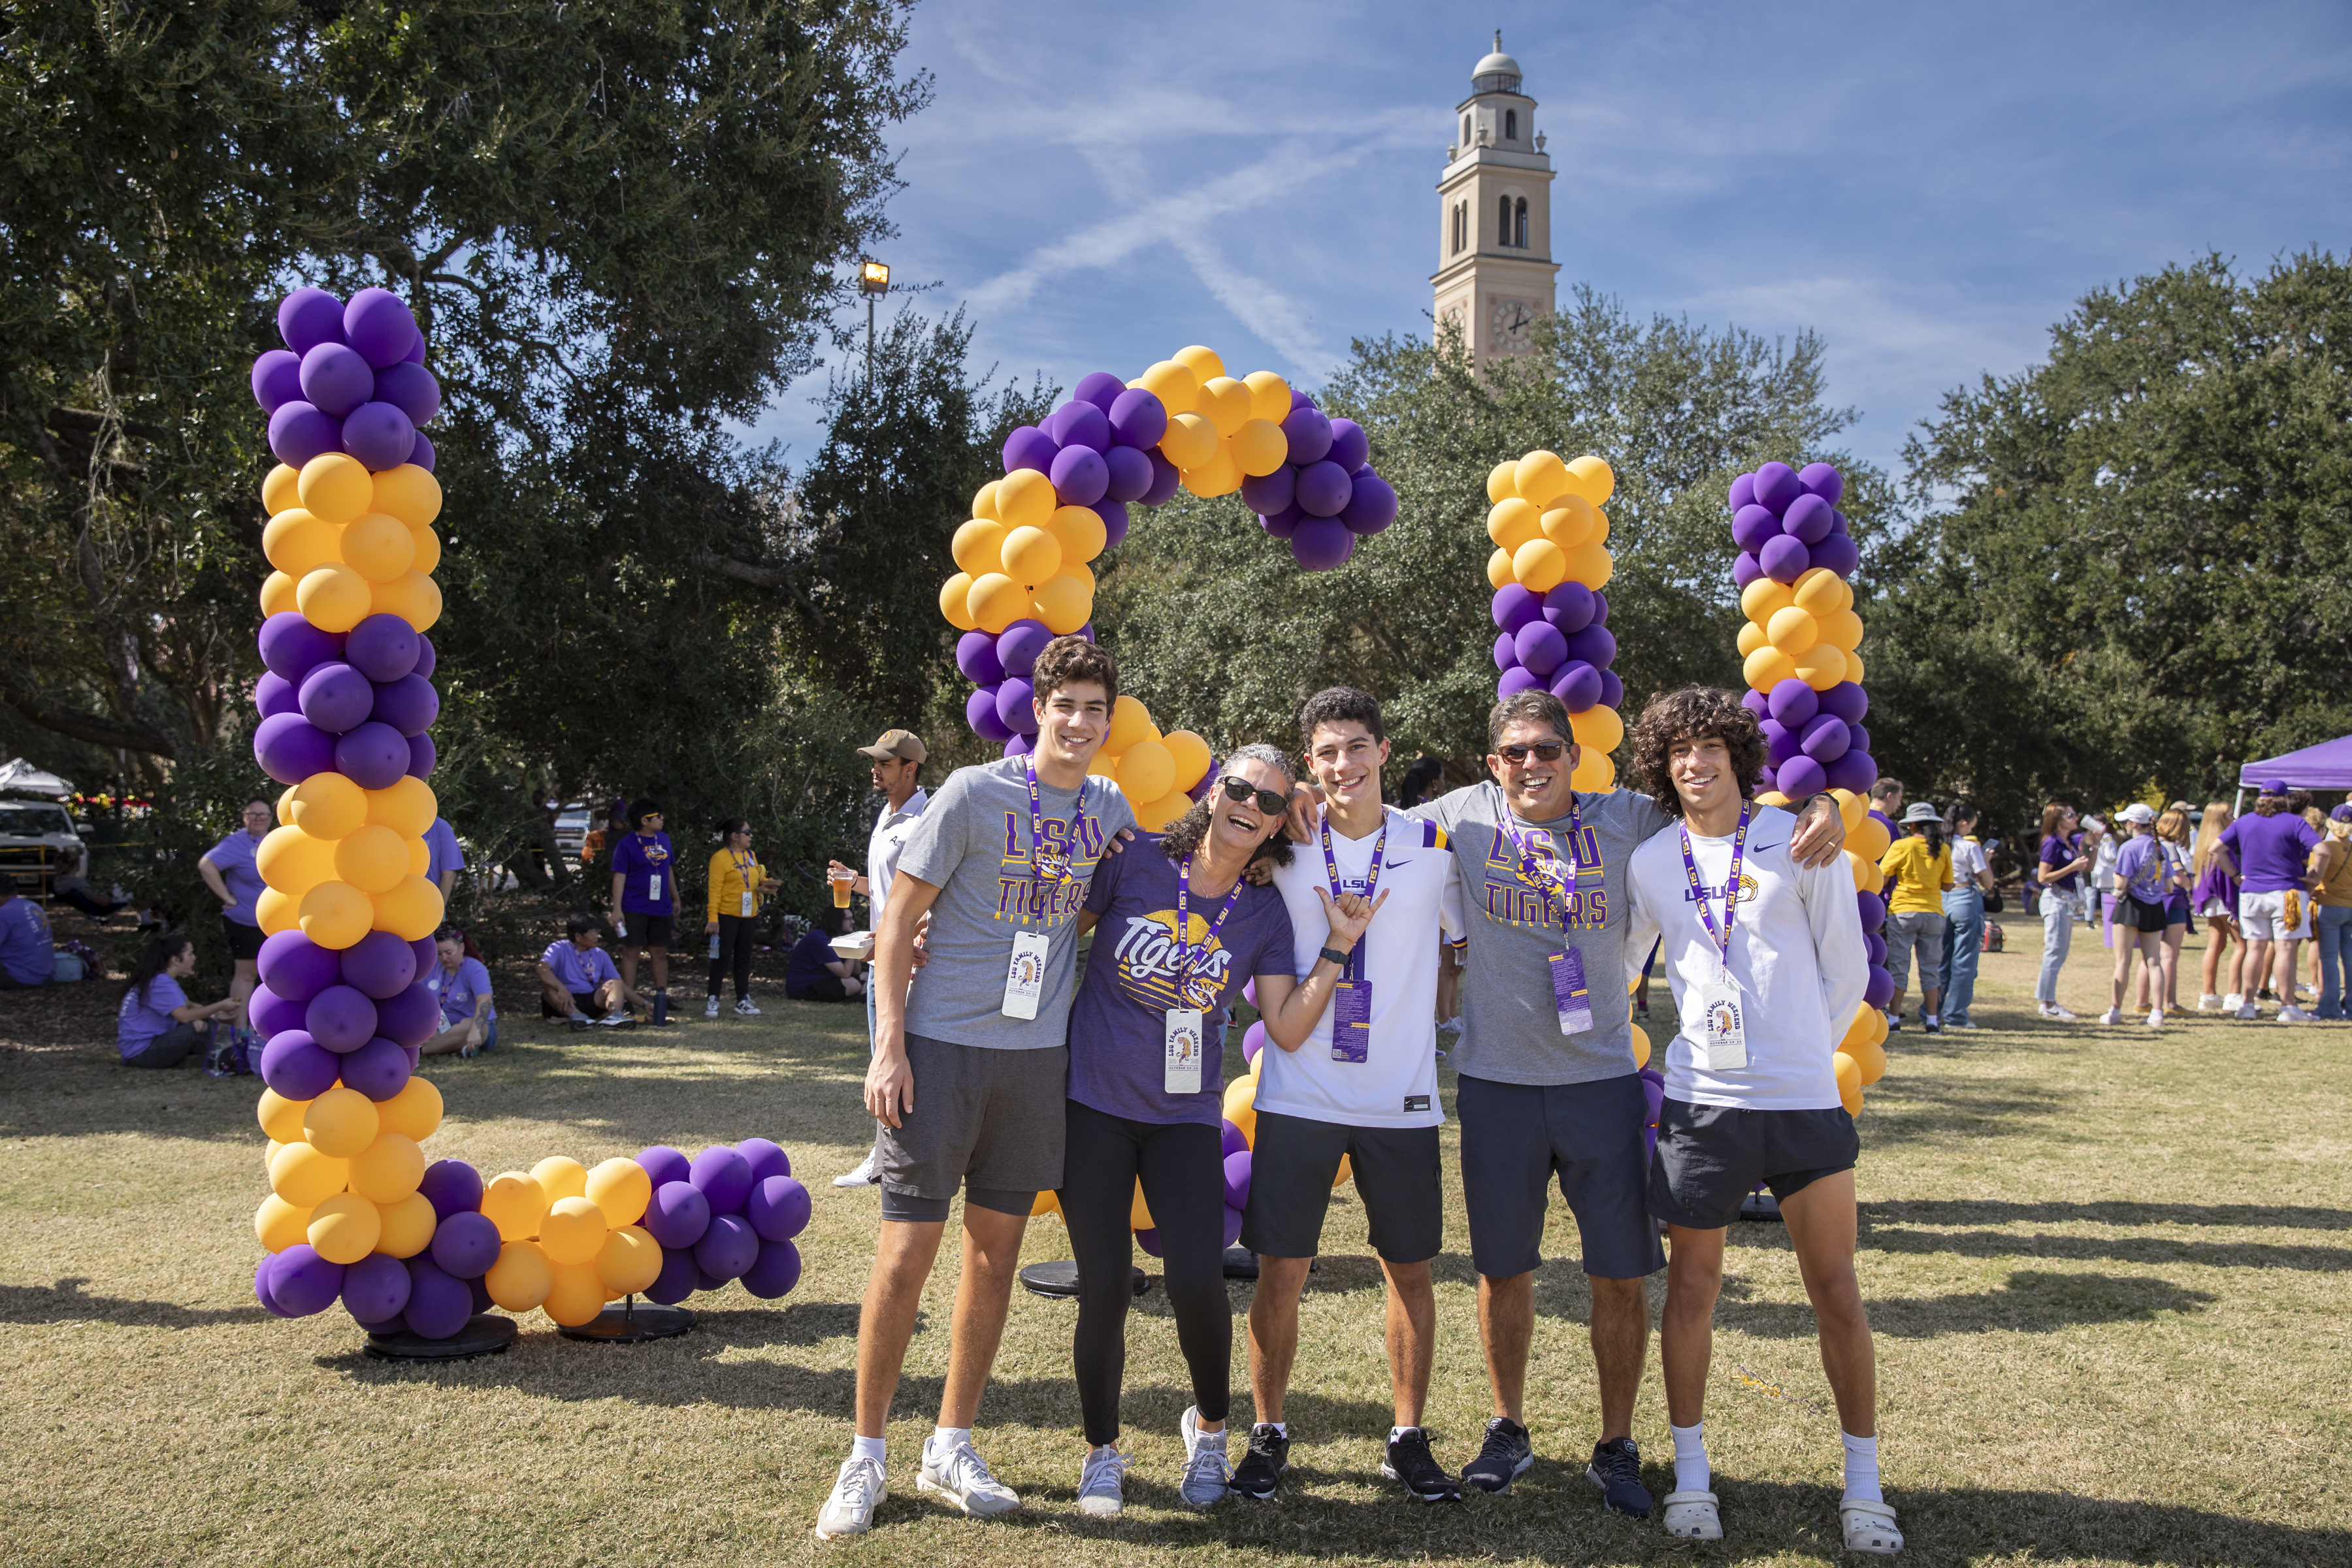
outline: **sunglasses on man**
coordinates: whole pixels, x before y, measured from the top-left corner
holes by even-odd
[[[1289,804],[1287,797],[1275,792],[1257,788],[1246,780],[1228,774],[1220,781],[1226,797],[1237,803],[1255,801],[1257,809],[1267,816],[1278,816],[1286,813]]]
[[[1549,763],[1558,761],[1567,749],[1565,743],[1558,741],[1537,742],[1531,745],[1507,744],[1497,746],[1497,752],[1507,764],[1517,766],[1524,763],[1531,754],[1538,761]]]

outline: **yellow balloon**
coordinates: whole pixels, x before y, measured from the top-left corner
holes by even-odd
[[[1845,656],[1845,668],[1843,679],[1859,686],[1864,682],[1864,662],[1858,651],[1848,651]]]
[[[1605,511],[1598,508],[1593,508],[1593,527],[1587,539],[1586,543],[1596,545],[1605,543],[1610,534],[1611,526],[1609,518]]]
[[[1229,1083],[1223,1098],[1222,1114],[1223,1121],[1233,1121],[1254,1149],[1255,1116],[1255,1100],[1259,1079],[1254,1075]]]
[[[968,573],[959,572],[947,580],[940,592],[939,605],[943,617],[959,631],[976,630],[977,624],[970,612],[969,596],[973,580]]]
[[[1101,751],[1114,757],[1119,756],[1137,743],[1160,739],[1159,731],[1143,702],[1130,695],[1122,694],[1114,704],[1110,727]]]
[[[1541,532],[1565,550],[1570,550],[1592,541],[1598,513],[1588,503],[1571,492],[1557,497],[1540,517]]]
[[[1575,791],[1590,794],[1606,793],[1614,786],[1616,773],[1613,763],[1606,753],[1591,750],[1580,752],[1576,767],[1571,771],[1570,783]]]
[[[1858,1114],[1863,1108],[1864,1099],[1859,1064],[1847,1053],[1841,1051],[1833,1054],[1832,1064],[1841,1100],[1849,1114]]]
[[[1571,580],[1596,591],[1604,588],[1613,574],[1613,557],[1606,548],[1588,539],[1586,543],[1567,553],[1564,580]]]
[[[383,1132],[352,1162],[350,1183],[352,1189],[378,1205],[394,1204],[416,1192],[425,1169],[425,1162],[416,1142],[397,1132]]]
[[[1613,494],[1614,478],[1610,466],[1597,456],[1586,455],[1570,461],[1567,466],[1575,490],[1596,508],[1604,506]]]
[[[281,1143],[290,1142],[302,1136],[302,1116],[309,1102],[289,1100],[265,1087],[257,1104],[257,1118],[261,1128],[269,1138]]]
[[[1884,1015],[1872,1008],[1873,1016],[1872,1024],[1871,1043],[1883,1047],[1889,1035],[1889,1026]]]
[[[313,1209],[306,1237],[320,1257],[331,1263],[351,1265],[374,1250],[381,1237],[381,1217],[375,1205],[357,1193],[345,1192],[327,1197]]]
[[[1094,593],[1084,564],[1073,563],[1067,571],[1037,585],[1031,595],[1031,614],[1056,636],[1076,634],[1090,618]]]
[[[311,839],[332,842],[355,831],[367,821],[367,799],[360,786],[340,773],[327,772],[310,775],[288,792],[291,822]]]
[[[347,632],[370,613],[373,600],[373,587],[365,578],[348,565],[328,564],[313,569],[299,581],[296,590],[296,607],[314,626],[327,632]]]
[[[1836,609],[1821,616],[1818,620],[1820,640],[1851,655],[1864,638],[1864,627],[1859,616],[1850,609]]]
[[[302,467],[296,485],[303,508],[334,524],[347,523],[370,510],[373,500],[374,481],[360,460],[341,453],[326,453],[314,458]]]
[[[431,936],[441,923],[446,910],[440,887],[422,874],[407,874],[390,890],[375,895],[371,903],[370,928],[387,931],[411,942]]]
[[[333,879],[337,842],[312,837],[300,828],[281,826],[270,830],[255,851],[255,868],[268,886],[298,898],[320,883]]]
[[[1002,570],[1002,549],[1008,531],[1001,522],[975,518],[961,525],[953,537],[951,553],[958,566],[967,574],[975,575]]]
[[[1844,852],[1852,882],[1857,892],[1876,892],[1883,885],[1886,877],[1876,862],[1850,850]]]
[[[1101,514],[1092,507],[1070,506],[1056,508],[1045,527],[1060,545],[1065,572],[1072,565],[1089,562],[1098,556],[1108,542],[1107,528]]]
[[[424,877],[431,870],[431,853],[421,837],[412,837],[405,840],[408,847],[407,875]]]
[[[1853,1054],[1855,1047],[1870,1040],[1870,1020],[1876,1011],[1864,1004],[1856,1007],[1836,1047]]]
[[[1793,667],[1796,676],[1816,690],[1827,690],[1847,678],[1848,658],[1835,647],[1816,641],[1811,647],[1793,657]]]
[[[273,515],[263,531],[264,553],[275,568],[297,580],[314,568],[340,561],[341,529],[299,507]]]
[[[1002,549],[1004,574],[1025,587],[1045,582],[1061,571],[1062,551],[1056,536],[1042,528],[1024,526],[1011,530],[1003,540]]]
[[[999,519],[1007,530],[1020,526],[1044,527],[1058,502],[1048,476],[1034,469],[1022,468],[1009,474],[997,482],[996,507]]]
[[[613,1230],[604,1240],[594,1263],[598,1278],[607,1289],[625,1295],[644,1291],[656,1281],[663,1266],[662,1249],[646,1230],[633,1225]]]
[[[1059,1215],[1060,1209],[1057,1193],[1051,1189],[1040,1189],[1033,1199],[1032,1218],[1052,1214]]]
[[[265,616],[284,613],[299,613],[299,585],[296,580],[284,573],[272,571],[265,579],[259,596],[260,608]]]
[[[1244,378],[1251,395],[1251,415],[1255,418],[1278,424],[1291,410],[1291,390],[1284,379],[1275,373],[1256,370]]]
[[[1817,616],[1845,606],[1843,596],[1844,585],[1837,574],[1823,567],[1811,567],[1802,574],[1790,588],[1792,602]]]
[[[1089,760],[1087,772],[1091,775],[1104,778],[1115,783],[1117,772],[1117,758],[1106,749],[1099,747],[1094,756]]]
[[[1754,797],[1758,804],[1775,806],[1783,809],[1793,809],[1795,804],[1784,794],[1775,791],[1759,791]]]
[[[1208,418],[1221,438],[1231,438],[1252,416],[1251,391],[1244,383],[1219,374],[1204,380],[1196,406],[1197,411]]]
[[[1882,1046],[1866,1040],[1844,1046],[1841,1048],[1856,1062],[1859,1071],[1860,1086],[1865,1088],[1884,1078],[1889,1061]]]
[[[364,510],[393,515],[413,529],[425,528],[436,521],[443,505],[443,492],[433,474],[412,462],[373,475],[371,502]]]
[[[296,822],[292,808],[295,792],[299,786],[290,785],[282,791],[276,803],[275,815],[278,826],[295,826]]]
[[[1225,367],[1220,356],[1206,346],[1195,344],[1180,350],[1172,356],[1175,362],[1192,371],[1200,383],[1204,384],[1213,379],[1225,375]]]
[[[1893,836],[1885,824],[1868,815],[1866,808],[1862,819],[1849,831],[1847,847],[1874,866],[1882,859],[1891,847]]]
[[[1569,563],[1565,553],[1548,539],[1537,537],[1518,546],[1513,555],[1513,570],[1517,581],[1533,592],[1544,594],[1568,577]]]
[[[981,486],[974,495],[970,508],[971,515],[974,520],[1002,521],[996,510],[997,481],[992,480]]]
[[[538,1162],[529,1173],[539,1183],[551,1204],[566,1197],[584,1197],[587,1172],[581,1163],[567,1156],[551,1155]]]
[[[413,1075],[401,1090],[391,1099],[377,1104],[381,1133],[397,1133],[420,1143],[438,1129],[444,1114],[444,1101],[441,1093],[429,1079]]]
[[[362,792],[366,823],[389,828],[404,839],[418,837],[429,830],[437,813],[437,798],[425,780],[404,774],[386,788]]]
[[[1744,658],[1759,647],[1768,646],[1768,640],[1763,627],[1753,622],[1743,621],[1736,639],[1737,650]]]
[[[1652,1044],[1645,1031],[1638,1025],[1630,1025],[1629,1029],[1632,1039],[1633,1053],[1637,1070],[1648,1066],[1652,1053]]]
[[[1768,693],[1782,680],[1795,678],[1794,663],[1789,656],[1768,645],[1747,655],[1743,663],[1743,678],[1751,689]]]
[[[1351,1163],[1349,1156],[1344,1153],[1336,1170],[1332,1184],[1334,1190],[1348,1182],[1352,1174]]]
[[[1541,513],[1532,503],[1515,496],[1493,504],[1488,513],[1486,530],[1489,538],[1499,547],[1514,552],[1521,546],[1545,534],[1541,527]]]
[[[583,1194],[556,1198],[541,1224],[540,1243],[551,1260],[561,1266],[592,1263],[603,1246],[607,1229],[602,1211]]]
[[[593,1259],[568,1264],[553,1261],[550,1287],[541,1307],[547,1316],[561,1326],[572,1327],[593,1321],[603,1310],[606,1300],[603,1284],[597,1274]]]
[[[1511,552],[1498,548],[1490,554],[1487,565],[1487,574],[1490,585],[1497,590],[1514,581]]]
[[[1230,448],[1239,470],[1246,477],[1265,477],[1282,467],[1287,458],[1287,442],[1278,424],[1263,418],[1253,418],[1243,425],[1231,438]]]
[[[1163,832],[1192,808],[1193,803],[1183,792],[1172,790],[1160,800],[1129,805],[1140,830],[1146,832]]]
[[[299,929],[299,900],[291,895],[266,887],[256,901],[256,925],[267,935],[275,935],[283,931]]]
[[[393,581],[375,584],[372,597],[372,613],[390,614],[400,617],[420,633],[427,631],[439,619],[443,607],[442,592],[431,577],[412,569]]]
[[[603,1213],[607,1226],[615,1228],[635,1226],[643,1216],[653,1194],[650,1175],[635,1160],[618,1157],[604,1161],[584,1173],[583,1194]]]
[[[1752,621],[1768,625],[1774,613],[1795,603],[1790,588],[1766,577],[1758,577],[1740,593],[1740,603],[1743,613]]]
[[[409,526],[385,513],[368,513],[344,527],[341,542],[341,559],[372,583],[390,583],[413,568],[416,544]]]
[[[970,611],[977,628],[997,635],[1030,612],[1030,596],[1023,584],[1004,574],[990,573],[974,579],[969,594]]]
[[[1800,606],[1792,605],[1774,612],[1766,626],[1767,637],[1773,647],[1795,658],[1813,647],[1819,637],[1819,625],[1811,614]]]
[[[254,1226],[257,1237],[267,1251],[275,1254],[306,1241],[313,1208],[293,1206],[273,1193],[264,1198],[255,1215]]]
[[[1118,784],[1130,802],[1156,802],[1168,795],[1174,786],[1175,760],[1164,743],[1147,740],[1126,748],[1118,762]]]
[[[1238,489],[1244,476],[1229,443],[1221,441],[1209,458],[1197,467],[1183,471],[1182,481],[1186,489],[1204,499],[1231,494]]]
[[[546,1299],[553,1280],[552,1267],[543,1251],[533,1242],[520,1238],[505,1241],[498,1259],[484,1276],[484,1286],[495,1304],[510,1312],[527,1311],[540,1306]]]
[[[407,876],[408,854],[406,842],[389,827],[370,825],[358,829],[333,846],[332,876],[371,896],[389,891]]]
[[[1130,1205],[1130,1228],[1138,1231],[1156,1228],[1139,1178],[1134,1184]]]
[[[300,506],[299,485],[299,469],[280,462],[264,479],[261,492],[265,511],[272,516]]]
[[[1150,392],[1160,400],[1171,416],[1194,409],[1202,378],[1186,365],[1175,360],[1157,362],[1129,384]]]
[[[550,1203],[539,1182],[526,1173],[509,1171],[494,1178],[485,1188],[480,1211],[497,1226],[503,1241],[518,1241],[537,1236]]]
[[[320,946],[340,950],[352,945],[373,927],[374,910],[367,895],[341,881],[321,882],[299,897],[299,924],[304,934]]]
[[[1165,733],[1161,742],[1170,754],[1174,769],[1172,788],[1180,792],[1189,791],[1198,784],[1206,773],[1213,757],[1205,739],[1185,729]]]
[[[1518,496],[1540,508],[1548,508],[1571,487],[1567,466],[1557,453],[1543,448],[1528,453],[1515,465],[1514,486]]]
[[[379,1206],[382,1232],[375,1250],[397,1258],[408,1258],[423,1251],[429,1245],[437,1224],[437,1215],[429,1199],[414,1191],[395,1202]]]
[[[378,1137],[381,1121],[374,1102],[354,1089],[339,1085],[327,1089],[306,1106],[302,1120],[302,1136],[320,1153],[345,1161],[367,1149]]]
[[[1517,463],[1514,459],[1496,464],[1490,471],[1486,483],[1486,494],[1490,503],[1498,503],[1517,495],[1516,483]]]
[[[1213,422],[1204,414],[1187,412],[1172,416],[1160,444],[1159,451],[1181,470],[1188,470],[1207,463],[1220,448],[1221,439]]]
[[[441,560],[442,549],[439,536],[429,527],[411,529],[411,536],[415,552],[411,569],[428,574],[435,571]]]
[[[1867,798],[1853,791],[1842,788],[1832,788],[1829,793],[1837,804],[1843,824],[1849,839],[1866,817],[1868,806]]]
[[[1614,750],[1623,737],[1624,730],[1622,719],[1615,710],[1597,704],[1582,712],[1570,715],[1570,723],[1577,744],[1591,751],[1605,753]]]

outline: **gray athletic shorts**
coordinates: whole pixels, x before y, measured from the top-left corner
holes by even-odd
[[[1761,1182],[1780,1200],[1820,1179],[1856,1166],[1860,1142],[1851,1115],[1843,1110],[1759,1110],[1666,1100],[1661,1110],[1656,1153],[1648,1176],[1648,1213],[1667,1223],[1695,1229],[1717,1229],[1733,1223],[1746,1196]]]
[[[1062,1185],[1068,1052],[1066,1046],[1027,1050],[992,1049],[951,1044],[909,1034],[905,1040],[914,1083],[915,1106],[898,1128],[880,1127],[877,1147],[886,1219],[940,1221],[961,1187],[970,1203],[1008,1213],[1029,1213],[1035,1192]]]
[[[1648,1106],[1641,1078],[1632,1072],[1617,1078],[1562,1086],[1517,1085],[1460,1076],[1456,1108],[1461,1124],[1461,1168],[1475,1267],[1483,1277],[1507,1279],[1538,1268],[1550,1184],[1555,1175],[1580,1229],[1582,1272],[1601,1279],[1636,1279],[1664,1268],[1664,1254],[1646,1209],[1643,1139]]]
[[[1277,1258],[1316,1257],[1341,1156],[1349,1160],[1355,1186],[1366,1208],[1370,1244],[1381,1258],[1394,1264],[1420,1263],[1434,1257],[1442,1247],[1440,1128],[1359,1128],[1271,1112],[1258,1113],[1252,1155],[1250,1195],[1240,1239],[1251,1251]]]
[[[1910,978],[1913,954],[1916,949],[1924,988],[1936,983],[1943,957],[1948,918],[1939,911],[1913,911],[1888,913],[1884,931],[1888,952],[1885,963],[1897,992],[1906,989]]]

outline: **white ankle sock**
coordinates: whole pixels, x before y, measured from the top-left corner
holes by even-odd
[[[1260,1424],[1270,1426],[1286,1440],[1288,1436],[1286,1422],[1278,1421]]]
[[[934,1433],[925,1445],[927,1451],[934,1453],[944,1452],[958,1443],[971,1441],[971,1430],[968,1428],[954,1429],[936,1426]]]
[[[879,1437],[869,1438],[861,1436],[853,1437],[853,1458],[869,1458],[879,1464],[887,1465],[886,1453],[886,1439]]]
[[[1859,1437],[1850,1434],[1842,1434],[1844,1454],[1844,1500],[1883,1503],[1878,1460],[1878,1443],[1875,1436]]]
[[[1388,1441],[1393,1444],[1408,1433],[1421,1430],[1418,1426],[1392,1426],[1389,1435]]]
[[[1669,1426],[1673,1440],[1676,1491],[1708,1490],[1712,1470],[1706,1452],[1703,1420],[1687,1427]]]

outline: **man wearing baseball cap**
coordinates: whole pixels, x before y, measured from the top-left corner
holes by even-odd
[[[2322,1020],[2343,1020],[2347,1015],[2344,970],[2352,952],[2352,802],[2338,805],[2328,814],[2326,839],[2312,858],[2314,917],[2319,948],[2321,987],[2316,1014]]]
[[[908,730],[892,728],[882,734],[874,744],[856,750],[871,763],[871,784],[885,798],[869,838],[866,873],[858,876],[838,861],[828,862],[828,879],[852,877],[852,893],[866,895],[869,902],[869,931],[879,931],[886,899],[904,847],[929,800],[918,780],[928,753],[922,740]],[[867,1186],[876,1183],[877,1154],[872,1151],[859,1166],[834,1180],[837,1187]],[[870,1051],[874,1041],[877,1013],[874,986],[867,985],[865,997]]]
[[[2240,922],[2248,952],[2243,1002],[2237,1015],[2242,1020],[2258,1017],[2254,998],[2264,973],[2274,973],[2273,984],[2282,1002],[2278,1018],[2281,1022],[2308,1022],[2313,1016],[2295,1005],[2294,984],[2299,941],[2310,934],[2309,901],[2305,880],[2310,857],[2322,842],[2317,832],[2288,805],[2286,784],[2273,780],[2260,782],[2253,815],[2237,818],[2221,833],[2221,841],[2231,852],[2241,869]],[[2273,943],[2276,942],[2276,967],[2272,970]]]

